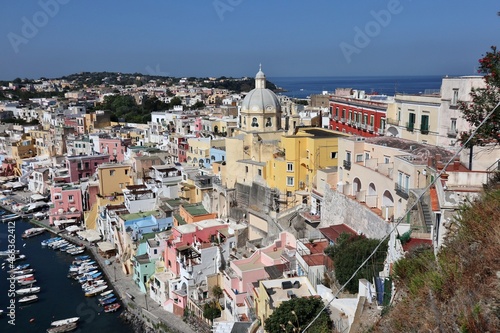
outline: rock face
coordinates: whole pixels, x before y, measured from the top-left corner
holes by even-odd
[[[122,320],[131,326],[136,333],[142,332],[147,333],[158,333],[163,331],[158,331],[151,328],[140,318],[134,314],[128,311],[124,311],[120,316]]]

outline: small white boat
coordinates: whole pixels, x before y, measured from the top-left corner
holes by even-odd
[[[89,297],[94,296],[100,293],[106,289],[107,289],[107,285],[103,285],[105,286],[100,286],[92,289],[86,292],[85,295],[85,296]]]
[[[4,251],[0,251],[0,257],[8,257],[14,255],[14,256],[19,254],[20,252],[20,250],[6,250]]]
[[[47,229],[43,228],[29,228],[31,229],[27,229],[22,235],[22,238],[29,238],[42,234]]]
[[[113,291],[112,290],[108,290],[108,291],[101,293],[100,296],[106,296],[112,293]]]
[[[24,304],[34,302],[38,300],[38,296],[36,295],[29,295],[31,296],[26,296],[19,299],[18,302]]]
[[[31,278],[35,275],[31,274],[24,274],[26,275],[21,275],[14,277],[14,279],[19,281],[20,280],[29,279],[27,278]]]
[[[65,324],[60,326],[56,326],[48,328],[46,332],[49,333],[58,333],[69,332],[75,330],[77,327],[77,323],[68,323],[70,324]]]
[[[29,287],[31,288],[26,288],[17,290],[16,293],[19,295],[24,295],[36,293],[40,292],[41,287]]]
[[[60,326],[72,323],[76,323],[81,318],[79,317],[74,317],[70,318],[54,321],[51,324],[51,326]]]

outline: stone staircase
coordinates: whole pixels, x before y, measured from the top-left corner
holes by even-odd
[[[433,225],[432,217],[431,212],[429,205],[423,202],[421,202],[421,206],[423,214],[425,224],[426,232],[429,233],[431,232]]]

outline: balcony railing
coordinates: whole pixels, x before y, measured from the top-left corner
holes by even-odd
[[[382,136],[385,135],[385,129],[383,128],[379,128],[377,132],[378,132],[378,134]]]
[[[405,199],[408,199],[409,195],[409,193],[408,189],[399,184],[398,185],[396,182],[395,187],[396,194]]]
[[[406,125],[406,127],[407,131],[412,132],[414,131],[414,123],[407,122]]]
[[[363,123],[361,124],[360,125],[361,129],[366,130],[367,128],[367,124]]]
[[[370,125],[367,125],[367,130],[371,132],[375,131],[374,130],[374,126]]]
[[[449,127],[447,131],[447,136],[452,138],[456,138],[458,134],[458,132],[456,128],[453,128]]]
[[[343,166],[346,170],[350,170],[351,168],[351,161],[345,160],[343,162]]]
[[[424,125],[423,123],[420,127],[420,132],[423,134],[428,134],[429,132],[429,125]]]
[[[341,122],[344,123],[346,123],[346,118],[341,118]]]

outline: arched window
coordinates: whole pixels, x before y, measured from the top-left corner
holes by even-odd
[[[258,125],[257,118],[255,117],[252,118],[252,122],[251,126],[254,127],[258,127]]]
[[[212,162],[213,161],[215,161],[215,157],[213,154],[211,157]]]
[[[270,127],[272,126],[271,117],[268,117],[266,122],[265,127]]]

